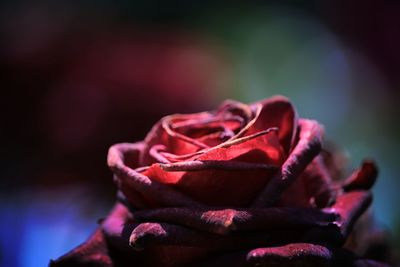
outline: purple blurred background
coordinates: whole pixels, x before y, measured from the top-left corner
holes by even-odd
[[[400,3],[393,1],[367,1],[358,4],[345,1],[302,2],[298,1],[253,1],[251,5],[237,2],[200,3],[159,1],[105,1],[73,3],[69,1],[10,1],[0,4],[0,61],[2,81],[1,113],[2,137],[0,200],[0,266],[46,266],[50,258],[55,258],[82,242],[96,227],[96,221],[106,215],[114,200],[116,191],[105,162],[108,147],[113,143],[140,141],[158,119],[170,113],[186,113],[211,109],[226,97],[248,102],[278,94],[289,96],[295,104],[301,116],[317,119],[325,125],[328,139],[345,148],[349,158],[349,170],[358,165],[364,156],[375,157],[382,171],[374,190],[375,198],[373,208],[379,223],[393,233],[393,241],[399,243],[400,229],[398,161],[399,140],[400,66]]]

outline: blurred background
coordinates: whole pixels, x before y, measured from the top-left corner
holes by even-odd
[[[84,241],[97,226],[96,221],[106,215],[114,200],[116,192],[111,173],[106,166],[107,148],[116,142],[134,142],[142,139],[156,121],[166,114],[195,112],[213,108],[225,97],[250,102],[280,93],[292,99],[302,117],[317,119],[325,125],[328,139],[345,149],[349,159],[349,170],[357,166],[365,156],[375,158],[382,172],[374,189],[375,197],[373,207],[377,222],[392,233],[393,241],[399,243],[400,229],[398,158],[400,128],[398,119],[400,99],[400,3],[395,1],[332,1],[255,1],[245,4],[239,1],[192,2],[186,1],[48,1],[6,1],[0,4],[1,127],[0,194],[0,266],[46,266],[50,258],[56,258]]]

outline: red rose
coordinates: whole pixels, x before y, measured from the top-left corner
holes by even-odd
[[[372,261],[363,261],[343,246],[357,219],[367,208],[371,201],[370,190],[378,173],[373,162],[367,161],[347,179],[342,181],[336,176],[340,167],[332,164],[328,153],[321,153],[323,129],[316,121],[300,119],[290,102],[285,97],[274,97],[248,105],[233,101],[225,101],[216,111],[185,115],[172,115],[164,118],[154,126],[143,142],[118,144],[109,149],[108,162],[120,191],[120,202],[102,223],[99,231],[85,244],[56,261],[52,266],[67,266],[72,263],[84,266],[150,266],[302,266],[376,264]]]

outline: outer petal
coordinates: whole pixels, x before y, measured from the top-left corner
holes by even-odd
[[[318,155],[307,167],[303,173],[296,179],[294,181],[281,196],[278,206],[292,206],[315,207],[322,208],[326,207],[334,202],[337,193],[334,187],[332,179],[320,155]]]
[[[111,267],[115,266],[109,254],[109,250],[106,243],[104,236],[100,229],[97,229],[93,235],[84,243],[58,259],[50,262],[49,267],[70,267],[74,266],[79,267]]]
[[[206,249],[178,246],[156,246],[148,248],[144,250],[136,250],[129,245],[129,241],[131,233],[138,225],[138,224],[127,209],[126,207],[121,204],[116,204],[112,211],[103,222],[101,226],[111,247],[115,250],[119,250],[119,255],[112,259],[114,264],[113,267],[143,267],[174,266],[184,264],[197,258],[202,257],[208,253]],[[90,266],[84,265],[86,267]],[[67,265],[72,266],[76,265]]]
[[[247,254],[247,260],[255,266],[324,266],[331,266],[330,262],[331,262],[333,253],[327,248],[323,246],[305,243],[294,243],[286,245],[276,247],[262,248],[254,249]]]
[[[138,222],[160,222],[180,225],[201,231],[225,235],[237,231],[258,231],[265,230],[273,231],[285,229],[295,229],[302,230],[314,227],[322,227],[327,226],[338,219],[338,215],[334,213],[328,213],[317,209],[307,208],[285,208],[247,209],[206,209],[184,208],[169,208],[134,211],[133,216]]]
[[[251,204],[255,207],[266,207],[275,205],[277,201],[285,190],[289,188],[292,183],[299,180],[297,178],[301,175],[306,168],[319,153],[321,149],[322,138],[323,134],[323,128],[318,122],[310,120],[303,119],[299,121],[299,139],[295,146],[281,167],[280,171],[276,174],[262,191],[256,200]]]

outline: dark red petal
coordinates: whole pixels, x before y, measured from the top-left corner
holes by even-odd
[[[306,169],[302,175],[306,189],[309,199],[313,199],[315,204],[317,208],[323,208],[334,203],[337,193],[334,187],[333,181],[331,176],[329,172],[326,167],[321,155],[318,155],[309,165]]]
[[[149,248],[144,251],[135,251],[129,244],[129,239],[132,232],[138,225],[138,224],[124,205],[117,203],[111,212],[102,223],[101,226],[107,240],[115,251],[120,252],[113,260],[116,262],[115,267],[132,266],[147,266],[151,267],[166,266],[173,266],[178,263],[185,263],[195,258],[202,256],[206,253],[206,250],[197,248],[179,247],[155,247]]]
[[[199,169],[191,171],[170,171],[161,164],[154,164],[148,169],[141,173],[154,181],[169,185],[199,201],[214,206],[244,206],[248,205],[266,183],[274,172],[274,168],[265,168],[260,165],[271,164],[281,164],[283,156],[275,131],[266,131],[265,134],[256,135],[252,138],[244,137],[241,143],[241,139],[233,140],[232,144],[228,143],[223,146],[207,150],[195,160],[212,163],[218,163],[214,168],[204,169]],[[238,168],[245,163],[255,163],[254,168],[249,165],[242,169]],[[237,161],[237,169],[228,169],[223,166],[230,165],[234,166]],[[177,165],[187,164],[189,168],[190,162],[177,163]],[[240,188],[240,194],[237,193]]]
[[[261,245],[273,245],[279,242],[284,242],[293,241],[300,236],[301,232],[291,229],[271,232],[267,231],[238,233],[227,235],[218,235],[204,232],[177,225],[164,223],[141,223],[133,231],[130,238],[130,244],[133,248],[141,250],[148,247],[159,246],[179,246],[198,247],[215,250],[222,251]]]
[[[303,208],[277,208],[255,209],[244,209],[236,210],[232,209],[210,210],[187,208],[166,208],[162,209],[135,211],[133,215],[136,220],[143,222],[163,222],[181,225],[203,231],[220,234],[226,234],[232,231],[239,231],[277,229],[288,228],[303,229],[311,227],[324,226],[328,225],[337,219],[337,215],[332,213],[327,213],[317,209]]]
[[[353,172],[350,177],[346,179],[343,185],[343,189],[346,191],[359,190],[369,190],[374,184],[376,180],[378,174],[378,170],[376,165],[374,161],[370,160],[364,160],[362,163],[361,167]]]
[[[251,251],[247,254],[247,261],[253,266],[322,266],[331,266],[330,263],[332,259],[333,254],[328,248],[324,246],[311,244],[307,243],[294,243],[286,245],[275,247],[262,248],[258,248]]]
[[[145,146],[140,158],[140,165],[149,165],[157,161],[152,158],[149,152],[152,147],[156,145],[164,145],[169,152],[177,155],[188,154],[193,153],[199,150],[208,146],[191,138],[174,131],[170,128],[170,124],[175,121],[182,117],[188,120],[190,119],[194,120],[212,116],[208,113],[204,112],[204,113],[191,114],[185,115],[173,115],[162,118],[159,122],[155,124],[144,140]]]
[[[299,121],[299,139],[296,145],[282,166],[280,171],[276,174],[266,186],[258,197],[253,203],[253,207],[269,207],[274,205],[282,194],[301,174],[312,160],[317,156],[321,149],[323,130],[322,126],[317,121],[303,119]]]
[[[318,155],[307,167],[303,173],[295,180],[281,196],[277,206],[292,206],[324,208],[332,204],[335,200],[337,192],[336,188],[335,188],[331,177],[320,155]]]
[[[167,206],[180,206],[203,207],[203,205],[165,185],[158,182],[150,180],[148,177],[126,166],[124,162],[125,152],[118,144],[111,147],[108,154],[108,166],[114,173],[117,181],[116,181],[119,188],[133,205],[137,204],[138,196],[137,193],[139,193],[148,206],[156,205]],[[139,203],[143,205],[143,202]]]
[[[145,144],[142,142],[138,142],[136,143],[122,143],[116,144],[111,147],[110,146],[109,152],[111,149],[116,150],[118,150],[118,158],[112,159],[113,158],[108,158],[108,162],[120,161],[125,165],[130,168],[134,169],[139,167],[140,166],[139,161],[140,156],[143,151]],[[111,157],[115,155],[116,154],[110,154],[110,151],[107,157]]]
[[[129,240],[130,234],[133,230],[138,224],[133,220],[132,216],[128,210],[123,204],[117,203],[113,208],[111,212],[101,224],[102,229],[106,235],[107,239],[113,246],[121,251],[129,251],[130,249],[129,244]]]
[[[134,215],[135,219],[144,222],[166,222],[166,223],[182,225],[191,228],[202,231],[219,234],[225,234],[232,230],[231,228],[233,220],[233,218],[238,216],[239,211],[232,210],[232,209],[209,211],[203,209],[181,208],[166,208],[162,209],[144,210],[135,212]]]
[[[101,230],[97,229],[91,237],[84,243],[58,259],[50,262],[49,267],[110,267],[114,267],[114,264],[109,254],[109,251],[106,243],[105,238]]]
[[[338,197],[335,204],[330,208],[326,208],[325,210],[335,213],[339,215],[339,219],[332,224],[322,228],[314,228],[310,230],[303,236],[304,240],[314,241],[321,239],[341,247],[345,242],[350,234],[355,223],[366,210],[369,206],[372,200],[371,192],[365,191],[354,191],[352,192],[346,193]]]
[[[257,105],[262,105],[262,110],[255,122],[248,130],[247,134],[251,134],[273,127],[279,127],[279,137],[280,143],[287,154],[290,150],[294,142],[296,136],[297,126],[297,114],[293,106],[290,101],[286,98],[281,96],[275,96],[252,104],[253,107]]]
[[[338,226],[340,227],[341,233],[343,240],[345,240],[351,232],[353,227],[355,223],[358,219],[368,208],[372,201],[372,194],[368,191],[353,191],[351,192],[345,193],[337,198],[336,203],[328,210],[339,214],[341,219],[339,221]]]

